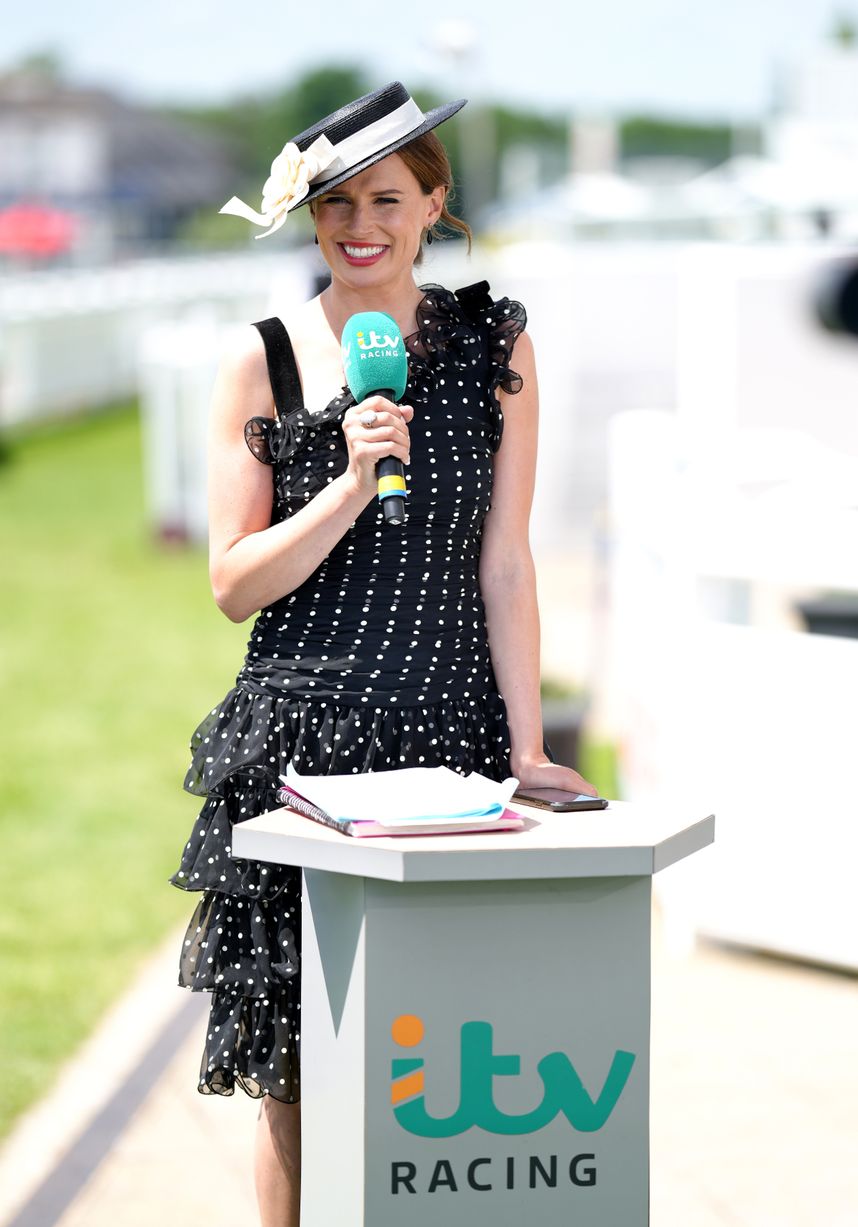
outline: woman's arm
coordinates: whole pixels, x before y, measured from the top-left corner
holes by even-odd
[[[232,621],[239,622],[298,587],[318,567],[376,493],[374,465],[382,455],[394,454],[407,461],[410,407],[396,406],[381,398],[371,398],[346,413],[343,426],[349,450],[350,466],[286,522],[270,525],[273,492],[271,467],[257,460],[244,442],[244,425],[251,416],[275,416],[263,342],[257,328],[250,328],[223,357],[214,387],[210,417],[208,453],[209,510],[209,572],[216,604]],[[371,406],[379,413],[379,424],[369,433],[359,424],[360,413]]]
[[[534,487],[537,443],[538,394],[533,347],[528,332],[522,332],[515,344],[515,367],[524,384],[515,396],[500,392],[504,418],[503,442],[494,459],[492,504],[484,525],[480,565],[480,585],[485,607],[491,656],[497,684],[506,704],[511,740],[511,770],[524,786],[558,788],[595,794],[596,790],[571,768],[551,763],[544,753],[540,695],[540,630],[534,567],[529,545],[528,526]]]

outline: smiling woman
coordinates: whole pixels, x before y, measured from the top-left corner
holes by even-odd
[[[424,114],[396,81],[344,107],[289,142],[273,165],[259,214],[234,198],[226,207],[274,233],[296,207],[308,203],[332,281],[319,296],[279,317],[258,321],[221,363],[209,419],[210,575],[216,603],[235,622],[257,615],[236,684],[195,730],[186,789],[206,799],[172,883],[203,894],[188,927],[180,963],[180,984],[212,993],[211,1019],[200,1071],[200,1092],[231,1095],[235,1087],[263,1100],[258,1133],[256,1179],[263,1226],[290,1227],[298,1222],[300,1159],[300,1034],[301,874],[298,867],[266,865],[231,857],[231,826],[275,806],[279,777],[288,764],[307,774],[340,774],[442,765],[500,780],[515,774],[524,786],[594,792],[574,769],[553,763],[543,744],[539,688],[539,624],[527,530],[535,467],[538,386],[523,305],[490,295],[486,281],[457,290],[415,284],[414,267],[435,227],[470,233],[446,208],[452,185],[447,156],[432,130],[464,105],[463,99]],[[341,342],[348,320],[363,311],[386,312],[409,358],[404,404],[374,394],[358,403],[343,381]],[[410,464],[407,518],[401,525],[387,525],[377,499],[376,465],[389,456]]]

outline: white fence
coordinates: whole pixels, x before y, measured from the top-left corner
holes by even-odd
[[[140,339],[148,328],[202,314],[223,320],[256,319],[269,294],[272,281],[302,257],[289,253],[277,256],[228,255],[182,259],[151,259],[104,269],[40,272],[0,280],[0,426],[78,411],[138,393]]]
[[[254,320],[276,313],[276,302],[306,300],[312,288],[307,262],[301,259],[282,264],[268,275],[254,298],[241,303],[231,302],[228,321],[216,310],[197,305],[188,316],[150,325],[136,342],[137,376],[143,414],[144,463],[147,511],[151,526],[158,535],[205,542],[207,533],[206,441],[209,406],[220,354],[230,333]]]

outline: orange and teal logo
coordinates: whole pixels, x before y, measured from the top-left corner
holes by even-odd
[[[383,356],[398,356],[398,347],[401,342],[401,336],[397,334],[391,335],[387,333],[381,335],[371,328],[368,335],[362,330],[358,330],[356,334],[358,348],[362,351],[361,358],[376,356],[375,350],[390,350],[393,354],[387,354]]]
[[[544,1088],[541,1105],[526,1113],[504,1113],[493,1104],[493,1078],[500,1076],[521,1076],[521,1057],[510,1054],[501,1055],[494,1053],[492,1025],[482,1020],[462,1023],[460,1035],[461,1059],[461,1083],[459,1107],[448,1117],[432,1117],[426,1109],[424,1096],[426,1073],[422,1056],[397,1057],[392,1060],[391,1104],[400,1127],[420,1137],[445,1138],[459,1135],[473,1127],[499,1135],[521,1135],[541,1130],[562,1113],[577,1132],[594,1132],[602,1128],[613,1111],[627,1083],[636,1056],[632,1053],[616,1050],[598,1098],[592,1099],[568,1056],[562,1052],[548,1053],[536,1066]],[[393,1041],[401,1048],[415,1049],[422,1041],[425,1033],[424,1021],[415,1015],[401,1015],[394,1020],[391,1031]]]

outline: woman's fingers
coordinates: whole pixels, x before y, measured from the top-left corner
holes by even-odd
[[[407,423],[413,416],[413,409],[409,406],[395,406],[391,409],[379,408],[374,408],[367,402],[363,402],[353,407],[346,416],[345,423],[373,433],[377,432],[384,427],[397,426],[407,429]],[[373,425],[366,425],[362,420],[363,416],[371,413],[375,414]]]
[[[598,792],[596,788],[577,772],[573,772],[574,782],[574,789],[591,796],[598,796]]]
[[[356,405],[347,413],[345,421],[356,422],[365,430],[378,430],[381,426],[394,424],[405,425],[413,416],[413,408],[405,405],[397,405],[382,398],[372,397]],[[366,415],[374,415],[373,424],[367,427],[361,419]]]
[[[344,417],[343,428],[350,454],[351,466],[359,471],[363,483],[368,485],[375,480],[374,470],[378,461],[388,456],[394,456],[405,464],[410,463],[410,439],[407,423],[413,416],[412,406],[398,405],[382,397],[373,396],[350,409]],[[374,414],[371,426],[360,420],[370,413]]]
[[[352,425],[346,433],[353,450],[358,451],[371,450],[373,455],[377,453],[379,446],[386,445],[404,450],[407,456],[410,449],[410,436],[403,421],[387,423],[379,422],[373,428],[368,428],[360,424],[356,426]]]
[[[407,441],[409,437],[407,425],[402,417],[396,419],[380,415],[377,420],[372,426],[366,426],[359,419],[348,424],[353,438],[377,442],[383,439],[392,438],[400,438]]]
[[[584,793],[593,796],[598,796],[597,789],[575,770],[560,764],[554,763],[546,759],[536,764],[532,764],[518,772],[519,786],[523,789],[540,787],[555,788],[567,791]]]

